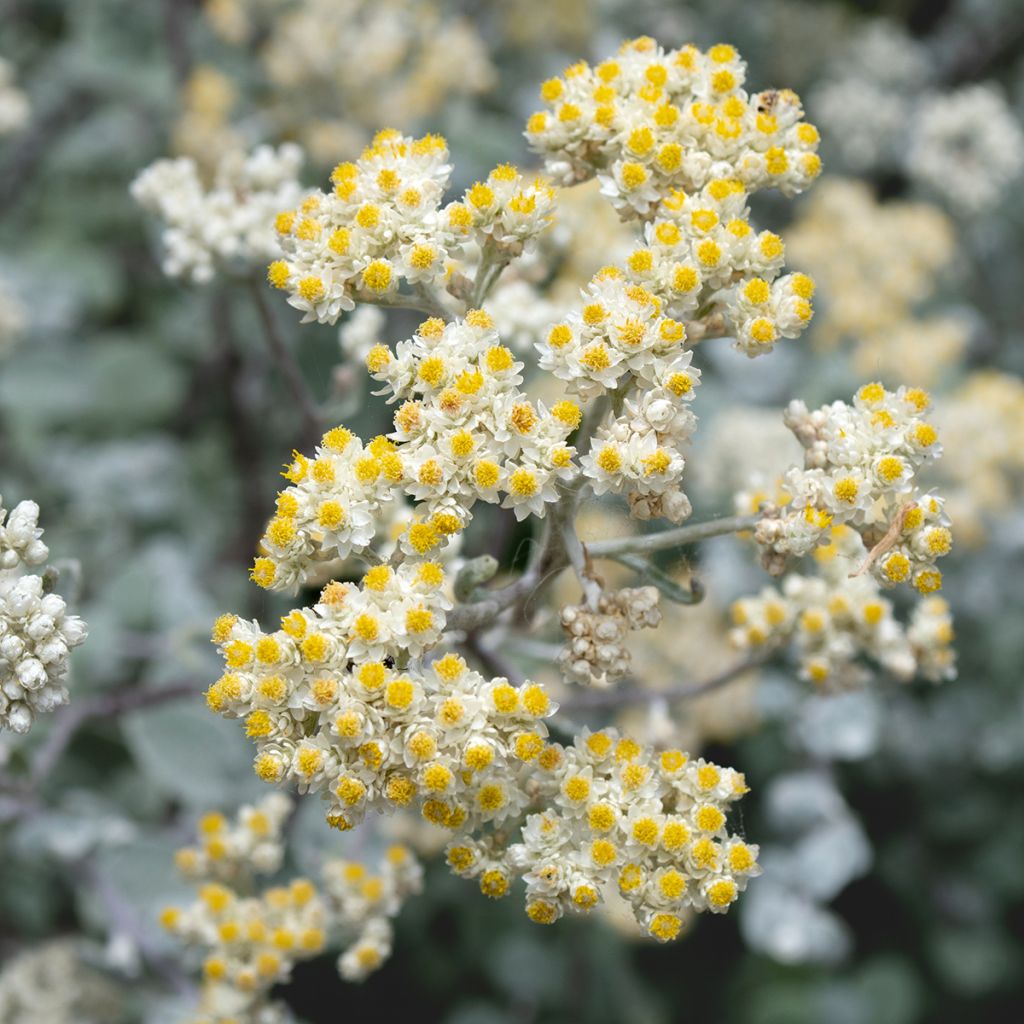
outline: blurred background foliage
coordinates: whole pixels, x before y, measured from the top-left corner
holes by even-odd
[[[17,1021],[180,1020],[182,975],[154,921],[156,908],[181,892],[171,857],[203,807],[231,808],[259,791],[238,729],[208,713],[199,693],[219,672],[206,638],[213,617],[227,608],[263,618],[285,607],[247,582],[245,568],[270,508],[277,470],[301,437],[299,418],[268,360],[245,279],[191,288],[161,275],[152,228],[127,192],[140,167],[181,149],[207,165],[227,145],[298,139],[308,148],[310,185],[363,143],[379,113],[448,136],[459,189],[506,159],[531,165],[520,130],[539,82],[578,58],[598,58],[628,36],[647,32],[664,44],[732,42],[749,62],[751,83],[795,87],[822,129],[826,177],[795,204],[760,198],[755,217],[788,236],[831,175],[859,177],[873,202],[928,201],[948,226],[947,253],[931,287],[870,339],[863,324],[840,324],[833,345],[809,335],[752,370],[733,353],[710,355],[698,408],[704,430],[728,437],[728,413],[741,405],[777,414],[793,395],[813,403],[843,396],[874,374],[895,385],[901,365],[925,366],[940,409],[980,370],[1024,371],[1024,203],[1018,183],[985,212],[965,211],[915,180],[898,153],[851,156],[815,106],[844,75],[858,89],[899,90],[866,57],[869,31],[893,41],[888,61],[919,57],[932,93],[995,82],[1017,115],[1024,109],[1024,9],[1014,0],[895,0],[856,4],[737,0],[383,4],[408,37],[403,64],[377,63],[372,39],[347,55],[345,82],[290,81],[286,69],[303,56],[280,41],[274,2],[200,4],[197,0],[0,0],[0,49],[32,107],[28,123],[0,141],[0,303],[19,310],[20,325],[0,361],[0,494],[39,501],[53,557],[80,563],[61,583],[90,626],[90,640],[73,657],[72,704],[17,743],[0,739],[6,789],[0,795],[0,992],[41,949],[70,958],[58,985],[67,998]],[[1018,1019],[1024,995],[1024,694],[1021,689],[1024,528],[1019,457],[998,462],[998,495],[973,514],[972,539],[948,559],[945,592],[955,612],[960,679],[940,687],[887,685],[837,698],[810,697],[780,660],[737,698],[757,728],[715,729],[684,707],[684,726],[708,756],[743,769],[754,791],[744,802],[744,833],[763,846],[765,869],[740,913],[698,923],[681,942],[664,948],[637,941],[611,920],[564,921],[548,931],[529,924],[516,900],[490,903],[432,861],[424,890],[401,914],[394,958],[362,987],[341,985],[329,956],[300,967],[282,998],[312,1024],[346,1013],[396,1021],[413,1004],[420,1019],[456,1024],[578,1021],[893,1024]],[[280,320],[327,415],[370,435],[387,426],[358,368],[341,364],[336,329]],[[711,593],[706,616],[668,637],[667,663],[699,679],[702,630],[724,630],[727,601],[764,583],[738,541],[716,541],[695,562]],[[966,493],[992,447],[1024,441],[1017,420],[966,416],[944,441]],[[472,38],[456,68],[411,71],[440,20],[456,20]],[[702,457],[698,433],[696,518],[728,509],[728,485],[715,483],[714,451]],[[950,316],[960,332],[952,355],[911,349],[920,318]],[[315,806],[300,816],[292,853],[347,840],[327,834]],[[183,699],[114,712],[120,695],[176,686]],[[888,250],[868,246],[867,273],[890,274]],[[392,313],[387,337],[404,338],[414,321]],[[468,552],[486,550],[487,522],[469,535]],[[503,539],[506,566],[523,534]],[[356,33],[364,4],[348,3]]]

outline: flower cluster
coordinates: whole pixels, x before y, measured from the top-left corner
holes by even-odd
[[[917,181],[971,216],[995,206],[1024,170],[1024,132],[1002,94],[992,84],[969,85],[948,94],[936,94],[923,102],[918,113],[919,123],[907,156],[908,171]]]
[[[270,123],[286,137],[298,138],[317,163],[330,161],[337,153],[359,150],[374,127],[383,124],[412,125],[443,107],[447,99],[480,93],[492,86],[495,77],[486,46],[471,21],[448,13],[439,7],[410,3],[406,0],[302,0],[285,4],[260,0],[207,0],[201,11],[221,40],[246,53],[258,53],[263,77],[259,98],[259,119]]]
[[[414,139],[389,129],[379,132],[357,161],[339,164],[332,173],[333,192],[311,194],[299,209],[281,211],[275,220],[284,256],[269,265],[269,282],[289,293],[289,303],[304,314],[303,320],[335,323],[342,312],[353,309],[356,301],[388,303],[403,281],[413,290],[436,299],[435,286],[445,286],[450,272],[449,258],[471,242],[500,248],[509,258],[522,252],[523,246],[549,225],[555,192],[541,181],[527,182],[513,166],[502,165],[468,189],[463,200],[440,206],[451,172],[446,141],[436,134]]]
[[[379,874],[371,874],[363,863],[331,858],[322,865],[322,886],[300,877],[249,896],[255,876],[274,874],[285,857],[282,829],[293,803],[281,794],[271,794],[257,805],[243,807],[233,823],[214,811],[199,819],[199,845],[180,849],[175,860],[185,876],[199,884],[197,899],[188,907],[167,906],[161,913],[161,924],[184,944],[204,951],[201,1011],[217,1022],[244,1014],[246,1019],[262,1020],[260,1013],[273,1014],[278,1007],[266,1001],[271,988],[287,979],[294,964],[321,954],[333,934],[344,933],[355,938],[338,960],[339,971],[346,980],[361,980],[382,964],[390,953],[391,931],[388,919],[395,915],[406,897],[420,889],[422,869],[410,851],[401,845],[388,849]]]
[[[690,506],[679,485],[685,463],[680,450],[692,434],[697,420],[688,406],[701,375],[691,364],[692,354],[682,349],[686,330],[681,322],[661,315],[661,301],[642,285],[628,285],[615,267],[600,273],[584,292],[584,305],[564,322],[553,325],[540,347],[540,367],[567,381],[574,392],[591,399],[610,391],[625,396],[618,414],[609,407],[592,438],[589,451],[581,459],[581,470],[596,493],[625,493],[639,518],[665,516],[678,522],[690,513]]]
[[[174,861],[180,872],[188,879],[212,879],[230,884],[252,872],[271,874],[280,868],[283,858],[282,829],[292,810],[292,802],[285,795],[275,793],[263,799],[258,806],[243,805],[232,824],[219,812],[210,812],[199,819],[198,845],[179,848]]]
[[[422,887],[422,867],[406,846],[393,845],[387,849],[379,874],[371,874],[363,863],[339,858],[326,861],[321,872],[323,893],[334,921],[356,936],[338,958],[338,971],[346,981],[361,981],[381,966],[391,953],[393,930],[390,920],[398,913],[407,897],[419,892]]]
[[[811,97],[811,108],[821,120],[844,165],[855,171],[898,171],[969,220],[995,208],[1024,169],[1024,131],[1001,90],[993,83],[966,84],[950,90],[940,90],[932,72],[940,63],[924,44],[885,21],[874,21],[853,36],[847,53],[832,63],[837,74]]]
[[[279,251],[273,223],[276,212],[299,203],[306,192],[296,178],[304,160],[302,150],[292,143],[277,147],[259,146],[250,154],[230,152],[219,161],[211,188],[204,185],[194,158],[160,159],[141,172],[130,187],[134,199],[162,222],[163,272],[172,277],[184,277],[199,284],[211,281],[219,272],[249,273]]]
[[[881,595],[878,582],[868,574],[855,575],[867,554],[860,535],[844,524],[832,528],[829,542],[816,548],[815,553],[821,576],[787,575],[780,589],[765,587],[758,596],[739,599],[732,606],[733,629],[730,640],[742,650],[756,650],[770,644],[793,642],[800,664],[800,676],[820,687],[839,688],[863,685],[871,674],[859,659],[870,658],[896,679],[907,680],[918,674],[935,682],[955,676],[955,660],[951,649],[952,627],[944,601],[936,597],[920,600],[907,630],[894,618],[892,603]]]
[[[908,125],[913,125],[916,102],[927,86],[935,61],[921,42],[890,21],[875,19],[867,22],[850,37],[846,49],[830,62],[830,77],[809,96],[809,108],[824,129],[830,148],[851,171],[863,173],[875,168],[891,166],[905,157]]]
[[[0,971],[0,1019],[7,1024],[67,1024],[123,1020],[127,1007],[126,993],[103,971],[89,963],[88,948],[70,938],[63,938],[37,945],[24,952],[6,957]]]
[[[357,583],[328,582],[313,606],[294,609],[274,631],[226,614],[213,627],[226,669],[205,695],[211,710],[243,722],[256,747],[254,769],[261,780],[321,794],[330,826],[351,830],[370,812],[406,811],[450,831],[449,864],[492,897],[505,896],[517,875],[526,878],[528,916],[541,924],[598,905],[606,888],[617,886],[646,932],[665,942],[676,937],[690,911],[725,912],[758,869],[757,849],[726,830],[726,808],[747,791],[742,775],[670,749],[660,753],[612,730],[582,733],[569,748],[549,741],[547,719],[558,710],[541,684],[481,676],[459,654],[435,652],[454,616],[440,559],[470,520],[477,500],[500,504],[521,519],[561,504],[543,547],[520,582],[529,585],[564,555],[582,577],[573,512],[581,491],[623,494],[635,518],[685,519],[691,506],[680,486],[684,448],[697,422],[689,405],[701,380],[690,350],[700,339],[731,330],[741,351],[754,357],[802,331],[812,315],[813,281],[802,273],[783,274],[784,248],[778,235],[750,227],[748,197],[760,187],[798,192],[818,174],[817,135],[792,92],[743,92],[744,66],[731,46],[663,52],[651,40],[637,40],[594,70],[580,64],[542,88],[553,112],[533,117],[527,132],[560,182],[597,178],[624,220],[644,221],[644,241],[591,278],[576,309],[542,333],[540,367],[568,387],[549,406],[523,392],[523,364],[501,339],[486,304],[505,267],[524,256],[552,220],[554,191],[503,164],[444,206],[451,168],[445,140],[381,131],[357,161],[335,167],[332,192],[317,192],[275,220],[283,251],[267,273],[305,320],[332,323],[358,303],[428,312],[412,337],[393,346],[373,342],[382,318],[364,315],[346,322],[340,343],[361,353],[381,395],[396,405],[393,431],[365,444],[342,426],[328,432],[312,455],[294,454],[251,575],[262,587],[292,588],[349,572],[354,554],[372,565]],[[587,603],[562,612],[569,642],[559,662],[564,674],[591,685],[606,686],[628,669],[625,634],[660,621],[655,587],[598,594],[587,585]],[[341,959],[342,973],[359,977],[388,954],[391,927],[372,919]],[[794,410],[792,428],[817,455],[805,472],[821,472],[831,454],[843,466],[865,453],[815,420],[813,438]],[[881,394],[889,447],[934,445],[905,407],[918,394]],[[367,904],[359,869],[343,865],[335,879],[338,905]],[[498,564],[487,555],[458,579],[454,591],[467,605]],[[520,586],[494,590],[494,616],[515,602]],[[884,478],[894,500],[920,460],[907,457],[900,481]],[[502,313],[527,338],[537,331],[536,317]],[[519,286],[544,280],[526,257],[517,266]],[[395,524],[394,547],[384,562],[382,531]],[[858,506],[860,532],[883,520]]]
[[[953,679],[956,675],[956,653],[952,645],[954,634],[953,620],[948,603],[941,597],[933,595],[920,602],[913,610],[907,631],[907,635],[918,663],[918,671],[924,678],[937,681]]]
[[[941,497],[918,490],[917,474],[924,464],[941,454],[936,428],[922,418],[931,401],[922,389],[901,387],[893,393],[879,383],[871,383],[858,390],[852,405],[838,401],[810,413],[803,402],[791,402],[784,420],[805,449],[804,468],[791,467],[783,481],[789,500],[783,507],[770,506],[756,526],[755,537],[765,550],[765,563],[770,572],[782,572],[786,555],[805,556],[826,538],[829,527],[848,523],[860,534],[869,553],[863,564],[884,587],[910,582],[924,595],[941,587],[941,574],[934,564],[951,549],[952,537]]]
[[[623,215],[644,218],[644,238],[619,267],[603,267],[583,292],[581,304],[540,343],[541,365],[586,399],[612,393],[612,403],[580,464],[598,494],[609,490],[627,495],[634,517],[684,519],[691,507],[679,484],[685,463],[681,452],[697,423],[686,405],[699,378],[687,349],[711,332],[732,332],[738,349],[751,357],[767,354],[780,338],[800,335],[812,316],[813,281],[802,273],[781,275],[785,249],[778,235],[750,227],[748,193],[771,184],[789,194],[806,186],[818,171],[817,131],[800,121],[800,104],[793,94],[772,92],[749,98],[742,88],[743,64],[731,46],[713,47],[705,56],[691,46],[667,54],[645,38],[625,45],[618,58],[592,69],[579,64],[541,88],[556,113],[534,115],[527,134],[546,155],[548,171],[561,181],[581,180],[600,173],[604,190]]]
[[[1019,502],[1024,486],[1024,381],[1018,376],[993,370],[978,370],[968,375],[960,387],[945,396],[935,418],[946,443],[941,467],[944,489],[948,489],[948,508],[957,525],[957,538],[976,546],[982,543],[995,522],[1009,515]]]
[[[632,658],[625,644],[627,633],[645,628],[656,628],[662,619],[658,605],[658,589],[651,586],[602,593],[594,610],[585,604],[564,606],[559,617],[568,639],[559,657],[559,664],[565,677],[583,685],[605,688],[627,675]]]
[[[540,403],[531,402],[520,389],[523,365],[499,339],[490,315],[477,309],[451,324],[433,318],[421,324],[414,338],[398,344],[394,353],[384,345],[375,346],[367,356],[367,365],[373,378],[383,382],[390,401],[403,401],[395,416],[395,438],[405,471],[405,491],[419,503],[418,508],[425,516],[452,515],[463,525],[477,499],[496,503],[504,493],[503,507],[512,508],[519,519],[531,514],[543,517],[546,504],[556,499],[555,483],[573,474],[575,449],[565,443],[568,436],[580,424],[581,411],[577,403],[563,399],[548,410]]]
[[[160,923],[186,946],[204,950],[203,968],[204,983],[199,1007],[215,1021],[257,1012],[273,986],[287,979],[295,963],[319,955],[326,946],[329,915],[322,896],[311,881],[299,878],[284,886],[269,887],[254,895],[244,895],[253,875],[275,869],[284,854],[280,847],[278,807],[261,805],[243,810],[249,821],[228,828],[218,814],[206,815],[200,823],[200,837],[205,849],[222,833],[254,836],[256,842],[277,847],[273,866],[240,856],[234,862],[235,872],[230,881],[202,881],[195,901],[186,907],[167,906],[160,914]],[[179,863],[187,864],[189,877],[199,880],[223,877],[219,874],[203,875],[200,870],[202,863],[217,867],[221,858],[194,859],[192,847],[179,852]]]
[[[382,436],[365,445],[343,426],[326,432],[312,459],[296,451],[283,474],[292,484],[277,495],[276,514],[268,524],[251,575],[262,587],[278,589],[295,587],[307,574],[314,559],[340,558],[365,551],[373,540],[385,511],[390,506],[406,471],[393,443]],[[437,542],[436,528],[432,537]]]
[[[726,832],[726,808],[748,791],[742,775],[700,759],[692,762],[681,750],[653,751],[609,729],[598,732],[583,731],[572,747],[550,746],[540,756],[535,780],[543,809],[527,816],[520,840],[503,849],[496,835],[480,839],[460,837],[448,844],[447,859],[455,874],[477,879],[484,894],[498,898],[509,892],[512,876],[522,875],[526,883],[526,912],[535,923],[551,924],[566,912],[586,913],[602,901],[606,888],[617,887],[645,931],[662,942],[678,937],[687,911],[725,912],[752,877],[758,875],[757,848]]]
[[[21,129],[29,119],[31,110],[28,98],[15,84],[15,72],[10,62],[0,57],[0,136],[11,134]]]
[[[36,714],[49,712],[68,701],[68,692],[64,684],[70,651],[87,639],[86,624],[78,616],[68,615],[64,599],[52,590],[53,579],[48,574],[41,576],[22,571],[45,563],[49,553],[38,526],[39,506],[31,501],[22,501],[8,513],[0,500],[0,726],[22,734],[28,732]]]
[[[227,671],[206,693],[210,707],[231,718],[244,719],[247,734],[256,741],[255,771],[265,782],[294,781],[301,791],[321,791],[328,802],[326,818],[333,827],[349,830],[368,812],[416,806],[427,821],[453,828],[474,828],[515,815],[528,799],[525,782],[547,736],[544,721],[556,708],[539,684],[512,685],[504,678],[486,680],[453,653],[420,668],[420,655],[437,641],[444,624],[443,573],[435,563],[407,563],[395,570],[381,565],[368,571],[360,586],[330,583],[315,608],[292,611],[273,634],[262,633],[256,625],[225,615],[214,628],[214,639],[224,655]]]
[[[879,202],[864,183],[832,176],[816,188],[787,234],[787,251],[813,273],[823,301],[813,334],[814,344],[825,349],[846,341],[853,344],[852,362],[855,371],[908,376],[925,384],[933,383],[961,355],[969,337],[964,319],[941,313],[919,315],[916,309],[936,295],[942,273],[948,270],[957,250],[953,222],[937,207],[926,203],[899,201]]]
[[[624,217],[649,217],[661,198],[675,189],[696,193],[715,178],[737,178],[748,191],[771,186],[789,194],[803,190],[820,172],[821,162],[816,152],[819,137],[815,127],[802,121],[801,101],[791,90],[771,90],[750,96],[743,88],[746,66],[734,48],[720,43],[703,53],[691,45],[667,52],[645,36],[622,44],[619,55],[592,68],[582,61],[541,85],[541,97],[549,108],[530,117],[526,133],[530,143],[544,155],[546,170],[564,185],[599,175],[605,194]]]

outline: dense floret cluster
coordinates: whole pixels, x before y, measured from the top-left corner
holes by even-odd
[[[821,575],[790,574],[783,580],[781,588],[765,587],[758,596],[739,599],[732,605],[733,628],[730,640],[741,650],[757,650],[771,644],[793,643],[800,666],[800,676],[819,687],[832,689],[864,685],[872,674],[863,661],[869,658],[888,674],[904,682],[917,674],[936,682],[955,676],[955,657],[950,645],[954,636],[946,604],[939,598],[924,598],[917,604],[907,629],[894,616],[892,603],[882,595],[878,582],[869,574],[855,575],[867,553],[859,534],[847,525],[832,527],[829,542],[814,549]]]
[[[40,576],[24,571],[44,564],[50,555],[38,524],[39,508],[35,502],[24,500],[8,512],[0,501],[0,726],[19,734],[28,732],[37,714],[50,712],[69,701],[65,682],[70,651],[86,639],[87,627],[79,617],[68,614],[64,599],[52,590],[56,577],[49,571]]]
[[[868,552],[860,571],[869,571],[885,588],[909,581],[924,595],[940,588],[942,576],[934,563],[951,550],[952,536],[940,496],[920,491],[918,475],[922,467],[942,454],[936,429],[922,417],[931,404],[928,394],[921,389],[901,387],[892,393],[876,382],[860,388],[851,404],[835,402],[811,413],[803,402],[794,401],[786,411],[786,422],[805,449],[804,468],[790,468],[783,483],[789,500],[783,507],[772,507],[757,525],[756,538],[764,548],[766,568],[781,572],[787,556],[807,555],[826,537],[830,526],[851,525],[861,536]]]
[[[495,168],[485,182],[476,182],[461,201],[440,205],[452,171],[446,141],[435,134],[414,139],[388,129],[379,133],[357,161],[339,164],[332,173],[333,192],[313,192],[298,209],[280,211],[275,222],[285,257],[271,263],[267,276],[274,286],[288,291],[289,303],[304,314],[303,321],[336,322],[342,312],[353,309],[356,301],[395,304],[400,285],[421,297],[446,285],[451,270],[450,259],[469,242],[514,256],[550,224],[556,193],[543,182],[528,181],[510,164]]]
[[[256,772],[265,782],[292,781],[303,791],[321,791],[328,802],[327,819],[335,828],[350,829],[369,811],[417,808],[429,822],[455,828],[475,828],[516,815],[527,803],[529,771],[548,737],[544,721],[556,707],[539,684],[514,686],[505,679],[485,679],[453,653],[424,666],[419,658],[437,642],[444,625],[443,573],[435,563],[406,563],[395,570],[383,565],[367,571],[361,586],[329,584],[315,608],[293,611],[272,635],[231,616],[219,621],[214,633],[228,670],[206,695],[211,707],[230,717],[244,719],[247,734],[257,743]]]
[[[323,864],[321,887],[304,877],[253,892],[254,878],[277,873],[284,856],[283,827],[293,809],[292,801],[280,794],[272,794],[256,805],[242,807],[233,823],[215,811],[200,818],[197,845],[180,849],[175,860],[184,875],[199,884],[196,901],[185,907],[167,906],[160,914],[161,924],[188,948],[202,951],[203,982],[199,1021],[264,1020],[259,1014],[277,1012],[276,1004],[266,1001],[273,986],[287,979],[295,964],[321,954],[332,939],[345,936],[348,944],[338,959],[338,970],[347,980],[361,980],[384,963],[392,948],[390,918],[396,914],[406,898],[420,889],[422,870],[409,849],[393,845],[382,859],[380,874],[372,874],[362,862],[331,858]]]
[[[802,121],[801,101],[791,90],[771,90],[750,96],[743,88],[746,66],[734,48],[722,43],[703,53],[692,45],[665,52],[653,39],[643,37],[623,44],[617,57],[592,67],[583,62],[568,67],[563,76],[545,81],[540,90],[547,109],[531,116],[526,133],[532,145],[543,154],[547,171],[564,185],[600,176],[603,192],[624,216],[649,216],[663,196],[676,189],[695,193],[715,178],[736,177],[749,191],[772,186],[790,195],[805,188],[820,172],[821,162],[816,153],[819,137],[815,127]]]
[[[249,154],[233,151],[220,160],[211,186],[205,186],[196,161],[189,157],[159,160],[140,173],[131,186],[133,198],[162,222],[163,271],[170,277],[184,277],[196,283],[207,283],[219,273],[250,273],[279,251],[272,218],[279,210],[298,204],[306,192],[297,180],[304,158],[302,150],[292,143],[277,147],[259,146]]]
[[[477,879],[484,895],[504,897],[515,874],[521,874],[526,882],[526,912],[534,922],[550,925],[566,912],[586,913],[599,904],[610,887],[619,889],[644,931],[663,942],[678,938],[686,911],[724,912],[759,871],[757,848],[726,832],[726,810],[748,790],[742,775],[700,759],[692,762],[683,751],[668,749],[659,754],[612,729],[596,732],[584,731],[571,747],[549,746],[538,760],[537,785],[541,810],[527,816],[520,840],[504,850],[495,836],[478,839],[460,837],[448,845],[448,862],[458,875]]]

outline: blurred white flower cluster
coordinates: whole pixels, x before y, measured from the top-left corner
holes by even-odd
[[[340,975],[347,981],[362,981],[382,965],[390,955],[393,941],[393,929],[390,919],[396,916],[407,898],[422,889],[422,866],[405,845],[391,845],[381,862],[379,874],[371,874],[362,862],[337,858],[326,861],[322,869],[322,890],[333,921],[355,935],[338,959],[337,965]]]
[[[0,137],[19,131],[29,121],[31,110],[28,98],[15,84],[15,70],[12,63],[0,57]]]
[[[220,38],[240,51],[258,52],[258,70],[264,86],[258,97],[259,118],[274,125],[282,137],[296,138],[318,163],[330,161],[340,153],[358,150],[378,125],[411,126],[462,97],[483,93],[496,78],[485,44],[471,20],[448,13],[440,6],[395,0],[211,0],[203,5],[203,15]],[[193,103],[186,109],[189,130],[177,133],[189,153],[204,154],[215,139],[213,131],[195,131],[196,124],[205,121],[224,126],[223,91],[235,89],[227,77],[222,88],[192,95]],[[209,75],[210,67],[199,66],[197,74]]]
[[[1024,169],[1024,132],[997,87],[991,84],[969,85],[950,93],[931,95],[924,99],[917,114],[917,128],[907,155],[907,171],[920,184],[966,214],[973,215],[996,206]]]
[[[123,1019],[126,1001],[122,992],[104,976],[101,970],[90,968],[85,948],[73,940],[62,939],[40,945],[27,952],[7,959],[0,970],[0,1019],[6,1024],[95,1024]]]
[[[755,597],[741,598],[732,605],[732,643],[742,650],[754,650],[773,643],[793,643],[800,665],[800,677],[822,688],[844,688],[864,685],[873,675],[863,660],[870,659],[891,676],[905,681],[917,674],[936,682],[956,677],[952,621],[946,602],[936,596],[920,599],[906,628],[894,617],[892,603],[881,594],[878,582],[870,574],[854,575],[868,554],[858,533],[848,526],[833,526],[829,542],[814,549],[820,573],[817,577],[791,573],[783,580],[781,589],[766,587]]]
[[[931,386],[960,358],[968,342],[968,326],[964,318],[941,311],[922,315],[918,309],[943,294],[944,275],[952,276],[952,262],[958,251],[953,223],[938,207],[920,202],[878,201],[864,182],[831,176],[817,186],[787,234],[787,250],[814,274],[820,302],[811,339],[818,348],[830,348],[844,342],[853,344],[852,365],[857,372],[907,377]]]
[[[837,62],[835,76],[812,95],[811,106],[839,152],[843,165],[854,171],[899,170],[950,207],[968,218],[994,209],[1024,169],[1024,132],[998,87],[992,83],[972,84],[942,91],[932,79],[935,60],[927,47],[885,21],[870,22],[852,41],[846,54]]]
[[[51,589],[54,579],[48,574],[36,575],[26,571],[46,562],[50,552],[41,538],[43,531],[38,525],[39,507],[34,501],[22,501],[10,511],[4,508],[0,498],[0,727],[21,734],[28,732],[37,714],[49,712],[68,701],[68,692],[65,685],[70,651],[87,639],[86,625],[79,617],[67,614],[65,600]]]
[[[836,149],[844,166],[855,172],[862,173],[878,167],[890,166],[904,156],[907,126],[912,123],[914,103],[930,79],[930,63],[927,49],[893,24],[881,20],[867,23],[850,41],[845,52],[834,61],[831,78],[814,90],[809,99],[809,108],[822,124],[830,145]]]
[[[249,873],[272,874],[281,867],[283,857],[282,830],[292,810],[292,802],[282,794],[275,793],[265,798],[256,806],[245,805],[239,809],[234,822],[230,822],[219,812],[210,812],[199,820],[198,845],[179,848],[175,855],[176,866],[185,877],[194,880],[214,880],[232,884]]]
[[[998,522],[1011,515],[1019,506],[1024,484],[1024,382],[1018,376],[993,370],[979,370],[967,375],[960,386],[945,396],[936,416],[936,423],[946,440],[943,460],[939,467],[947,494],[947,509],[957,525],[957,537],[976,547],[984,542]]]
[[[332,937],[347,936],[351,943],[338,960],[339,972],[348,980],[362,980],[388,958],[391,945],[390,917],[395,916],[406,897],[420,890],[422,870],[410,851],[400,845],[388,849],[379,875],[372,875],[362,863],[337,859],[324,861],[320,888],[304,877],[254,891],[255,877],[277,873],[285,857],[283,827],[293,808],[290,798],[273,793],[255,806],[243,806],[233,823],[214,811],[201,817],[197,845],[179,850],[175,861],[186,877],[200,884],[195,902],[185,907],[168,906],[160,913],[161,924],[188,948],[203,952],[203,980],[198,1021],[221,1021],[238,1018],[257,1021],[274,1020],[284,1009],[267,1000],[272,986],[286,980],[295,964],[320,954]]]
[[[135,201],[161,221],[162,269],[170,277],[183,277],[197,283],[208,283],[219,273],[248,274],[279,252],[273,219],[279,211],[299,204],[306,192],[297,179],[304,160],[302,150],[292,143],[278,147],[258,146],[249,154],[233,150],[219,160],[212,184],[207,188],[194,158],[160,159],[140,173],[130,188]]]
[[[922,467],[942,453],[935,427],[922,418],[931,403],[927,391],[902,387],[891,393],[878,383],[870,383],[858,390],[852,405],[836,401],[811,413],[802,401],[791,402],[784,419],[805,450],[804,468],[791,468],[784,477],[785,504],[767,507],[755,530],[755,538],[763,548],[765,566],[776,575],[784,569],[787,556],[807,555],[825,538],[830,527],[847,523],[859,533],[869,553],[858,572],[869,571],[885,588],[909,581],[924,595],[940,589],[942,576],[934,564],[952,548],[952,536],[940,496],[920,491],[917,475]],[[736,500],[738,508],[749,508],[750,496],[741,493]]]

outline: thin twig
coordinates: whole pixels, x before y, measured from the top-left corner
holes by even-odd
[[[13,207],[23,188],[37,181],[36,169],[44,160],[49,150],[60,141],[65,132],[80,126],[100,104],[102,96],[90,86],[78,85],[68,92],[57,105],[34,117],[28,132],[24,134],[7,162],[0,171],[0,215]]]
[[[490,676],[505,678],[515,685],[520,685],[525,681],[522,675],[515,666],[508,661],[501,653],[483,639],[479,633],[470,633],[462,645],[468,654],[477,660]]]
[[[230,551],[225,553],[225,559],[233,563],[249,560],[264,529],[266,518],[266,498],[261,459],[263,448],[262,434],[264,425],[256,407],[261,397],[252,386],[252,374],[245,358],[245,351],[238,341],[232,315],[233,292],[225,288],[211,296],[210,313],[214,336],[212,349],[217,359],[210,367],[210,376],[223,382],[226,425],[239,480],[241,513],[237,518],[237,532]],[[182,429],[191,430],[191,420],[186,418]],[[246,600],[252,600],[251,588],[246,588]],[[201,374],[198,380],[203,381],[206,376]],[[193,419],[197,423],[200,417],[196,415]]]
[[[153,940],[150,932],[121,891],[106,874],[99,870],[91,860],[83,859],[73,866],[72,873],[77,876],[82,887],[97,897],[108,916],[111,932],[124,934],[132,940],[145,961],[158,976],[180,995],[190,996],[194,995],[194,986],[176,962],[161,951]]]
[[[303,422],[303,430],[307,443],[304,447],[313,447],[323,434],[323,422],[319,407],[311,391],[301,368],[291,349],[281,336],[274,314],[265,296],[262,282],[251,280],[250,286],[263,328],[267,344],[300,412]]]
[[[668,703],[673,703],[692,699],[721,688],[745,673],[763,665],[774,652],[775,648],[771,647],[750,658],[741,661],[699,683],[659,690],[636,687],[601,690],[590,690],[560,704],[560,710],[569,713],[598,709],[630,706],[662,700]]]
[[[31,789],[37,788],[57,763],[80,729],[92,719],[117,717],[131,711],[164,703],[189,695],[196,695],[198,690],[194,682],[179,682],[157,688],[134,688],[114,691],[75,702],[62,714],[58,714],[53,728],[33,758],[29,778]]]
[[[572,567],[582,590],[586,604],[592,611],[597,609],[602,589],[601,583],[594,577],[588,551],[579,539],[575,526],[579,488],[575,488],[553,511],[561,536],[566,559]]]
[[[403,309],[421,312],[447,320],[452,320],[453,314],[424,291],[420,290],[417,294],[411,295],[407,293],[397,292],[379,295],[375,294],[358,295],[354,297],[359,301],[385,308]]]
[[[163,27],[164,41],[177,83],[179,87],[185,84],[188,79],[193,63],[191,49],[189,43],[190,27],[189,20],[194,17],[199,4],[196,0],[164,0]]]
[[[719,536],[753,529],[759,519],[758,515],[724,517],[701,523],[687,525],[661,532],[603,540],[587,544],[587,549],[592,558],[612,557],[629,553],[648,553],[678,547]]]
[[[479,629],[491,623],[504,611],[518,604],[527,602],[550,576],[564,568],[568,564],[560,542],[561,535],[546,519],[542,541],[535,547],[526,569],[519,578],[507,586],[490,591],[480,588],[481,599],[471,603],[458,605],[447,614],[447,629],[469,632]]]

